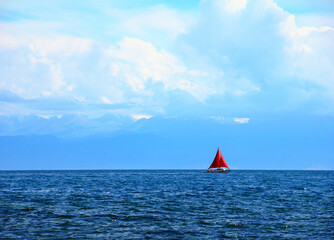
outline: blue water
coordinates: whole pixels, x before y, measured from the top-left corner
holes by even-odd
[[[159,171],[152,170],[142,171],[90,171],[0,171],[0,239],[155,239],[217,239],[228,238],[251,239],[334,239],[334,171],[232,171],[228,173],[215,174],[198,171],[165,170]]]

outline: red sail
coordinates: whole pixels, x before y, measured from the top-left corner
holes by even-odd
[[[216,168],[220,167],[219,164],[220,164],[219,157],[219,149],[218,149],[215,157],[212,163],[209,168]]]
[[[220,151],[219,167],[224,167],[229,169],[229,168],[221,152]]]

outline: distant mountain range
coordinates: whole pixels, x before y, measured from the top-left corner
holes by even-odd
[[[231,168],[238,169],[334,169],[334,118],[317,116],[253,119],[245,121],[236,121],[236,118],[209,117],[205,119],[154,118],[135,121],[131,118],[107,115],[94,119],[88,119],[82,116],[68,115],[69,116],[47,118],[35,116],[18,117],[0,117],[0,169],[147,169],[204,169],[208,167],[214,157],[215,151],[219,146]]]

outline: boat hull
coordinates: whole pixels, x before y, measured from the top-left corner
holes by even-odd
[[[227,169],[216,169],[214,170],[209,170],[203,172],[205,173],[227,173],[231,170]]]

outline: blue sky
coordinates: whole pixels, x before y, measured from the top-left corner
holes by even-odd
[[[129,131],[136,134],[136,121],[155,119],[176,119],[183,120],[201,119],[205,121],[214,119],[220,122],[247,125],[252,122],[270,122],[288,117],[301,119],[318,118],[317,123],[334,116],[334,6],[331,1],[244,0],[130,1],[13,1],[0,1],[0,136],[37,135],[75,136],[79,137],[106,132]],[[322,139],[333,139],[333,125],[327,124],[328,131],[319,130],[322,134],[315,134]],[[333,159],[314,168],[333,168]],[[311,126],[314,122],[305,124],[305,135]],[[333,156],[333,151],[327,148],[328,156]],[[284,125],[287,132],[292,126]],[[169,167],[177,166],[172,161]]]

